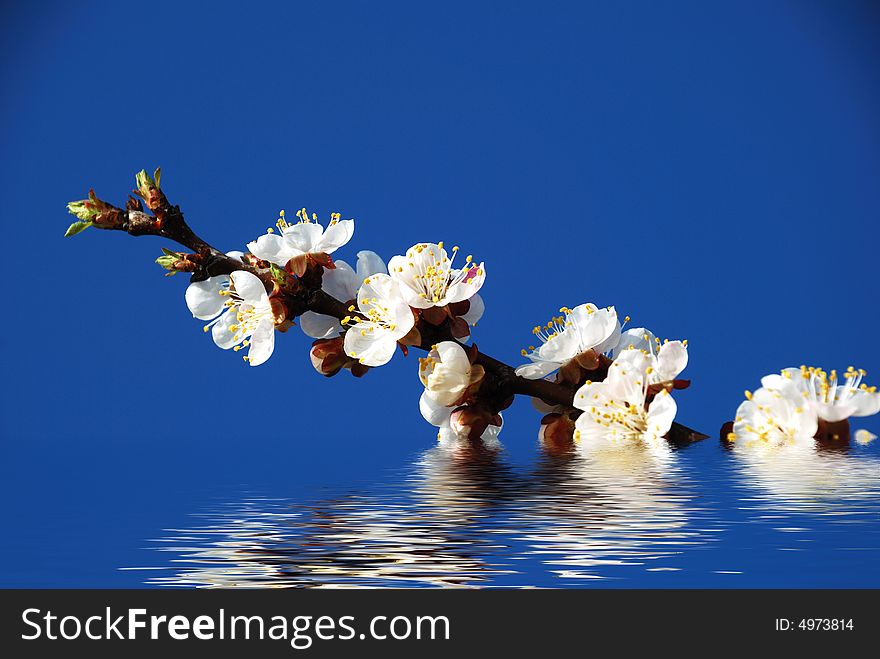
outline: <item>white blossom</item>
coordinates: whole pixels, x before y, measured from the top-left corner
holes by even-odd
[[[790,380],[781,377],[767,382],[773,386],[763,386],[753,393],[746,391],[746,399],[737,409],[732,432],[727,439],[734,441],[738,447],[773,446],[796,444],[813,444],[813,439],[818,429],[818,418],[816,412],[808,403],[802,394]]]
[[[529,379],[544,378],[581,353],[591,350],[601,354],[609,351],[617,346],[620,338],[621,327],[614,307],[600,308],[590,302],[571,309],[564,307],[560,310],[563,316],[555,317],[544,326],[536,326],[532,333],[542,342],[539,347],[529,346],[529,350],[523,350],[522,355],[530,359],[531,363],[520,366],[515,370],[517,374]]]
[[[628,349],[621,352],[609,368],[607,377],[602,382],[588,382],[576,392],[573,405],[584,412],[576,419],[575,440],[590,445],[602,443],[613,445],[625,445],[635,443],[651,445],[658,444],[671,428],[677,409],[676,403],[666,390],[662,390],[646,405],[648,394],[648,371],[651,362],[647,354],[637,349]]]
[[[452,257],[450,258],[442,243],[419,243],[410,248],[404,256],[394,256],[389,263],[389,273],[400,286],[401,293],[408,304],[417,309],[425,309],[431,307],[442,307],[449,304],[470,299],[477,293],[485,281],[486,271],[483,263],[474,264],[471,256],[466,257],[466,264],[460,269],[453,268],[453,263],[459,251],[457,246],[452,248]],[[480,307],[483,300],[479,300]]]
[[[862,417],[877,414],[880,409],[880,396],[875,387],[868,387],[862,381],[867,372],[849,367],[843,375],[843,382],[840,382],[836,371],[832,370],[830,375],[820,368],[802,366],[798,368],[786,368],[778,375],[769,375],[762,379],[762,386],[769,388],[783,388],[789,383],[793,384],[820,418],[827,422],[839,422],[851,417]]]
[[[355,271],[347,262],[340,260],[335,262],[335,269],[325,269],[322,278],[322,291],[338,300],[346,303],[356,298],[358,289],[365,279],[377,274],[387,272],[384,261],[374,252],[365,250],[359,252]],[[300,318],[300,325],[304,333],[313,338],[318,339],[333,338],[339,335],[344,331],[337,318],[307,310]]]
[[[414,325],[415,319],[412,311],[401,295],[397,283],[388,275],[380,273],[366,278],[357,293],[357,308],[361,315],[343,319],[343,324],[349,325],[343,342],[346,354],[367,366],[375,367],[387,363],[393,355],[398,341],[408,334]]]
[[[450,406],[460,399],[464,394],[471,382],[472,367],[466,352],[456,341],[443,341],[434,346],[427,356],[419,359],[419,377],[425,388],[426,395],[442,406]]]
[[[274,349],[275,321],[268,295],[262,281],[252,273],[241,270],[228,275],[215,276],[203,281],[190,284],[185,295],[186,303],[195,318],[212,321],[203,329],[211,332],[215,344],[224,349],[233,348],[236,352],[243,348],[248,348],[246,359],[253,367],[262,364],[270,357]]]
[[[297,212],[300,221],[292,224],[287,223],[282,214],[276,225],[280,233],[271,232],[262,236],[255,241],[248,243],[248,249],[256,257],[283,267],[293,258],[309,254],[332,253],[351,239],[354,231],[354,220],[340,220],[338,214],[333,215],[329,224],[325,229],[318,221],[315,215],[311,216],[303,209]]]
[[[612,358],[616,358],[623,351],[632,348],[640,350],[649,356],[650,364],[648,372],[649,385],[668,382],[675,380],[688,364],[687,341],[667,341],[662,343],[653,333],[646,328],[632,328],[622,332],[618,344],[611,352]]]

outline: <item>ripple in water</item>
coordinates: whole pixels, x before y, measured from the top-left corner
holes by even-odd
[[[158,551],[172,554],[170,569],[147,580],[150,585],[194,587],[526,587],[534,585],[582,585],[586,580],[621,579],[629,569],[641,572],[679,570],[678,558],[685,552],[715,541],[721,529],[709,521],[709,512],[696,505],[692,484],[676,453],[658,456],[636,449],[585,456],[577,454],[543,455],[530,470],[518,470],[509,464],[503,451],[438,446],[421,454],[403,475],[367,493],[349,493],[322,500],[304,501],[251,497],[199,515],[193,529],[169,529],[169,535],[158,540]]]

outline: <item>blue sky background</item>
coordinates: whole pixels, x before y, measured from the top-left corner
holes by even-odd
[[[115,552],[114,539],[151,515],[223,483],[282,483],[296,489],[355,479],[395,464],[434,441],[434,431],[420,418],[415,358],[399,359],[360,380],[318,377],[309,365],[308,340],[296,329],[279,339],[271,362],[255,369],[215,347],[184,305],[185,276],[166,278],[153,262],[165,242],[93,230],[66,240],[66,201],[83,197],[91,185],[101,197],[121,204],[137,170],[162,165],[164,190],[200,234],[222,250],[240,249],[271,225],[281,207],[356,218],[355,238],[334,256],[351,260],[358,249],[374,249],[387,259],[415,242],[445,240],[487,262],[486,313],[474,336],[483,351],[514,364],[532,336],[528,330],[568,304],[611,305],[662,336],[689,339],[691,389],[679,394],[679,421],[713,434],[764,373],[805,362],[829,368],[866,367],[874,384],[880,375],[876,265],[880,195],[880,43],[876,10],[869,3],[792,2],[560,3],[213,3],[30,3],[4,7],[0,43],[0,184],[5,237],[6,341],[0,397],[0,471],[9,523],[18,530],[7,551],[32,552],[27,536],[45,522],[84,552]],[[538,416],[521,400],[506,414],[505,444],[513,451],[533,452]],[[111,527],[99,543],[88,531],[90,510]],[[876,417],[862,425],[880,433]]]

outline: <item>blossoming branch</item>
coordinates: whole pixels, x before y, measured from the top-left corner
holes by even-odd
[[[160,186],[160,170],[150,176],[145,170],[136,174],[136,188],[123,209],[89,194],[87,199],[67,204],[76,219],[65,234],[70,237],[91,228],[163,237],[181,245],[187,251],[164,250],[156,262],[170,274],[190,273],[190,283],[184,295],[189,309],[218,347],[237,353],[251,366],[260,366],[273,355],[276,336],[297,324],[313,341],[309,354],[315,371],[330,377],[346,369],[358,378],[389,362],[398,351],[405,356],[414,348],[428,353],[418,361],[418,376],[424,388],[419,405],[424,418],[437,428],[440,441],[493,440],[503,425],[502,413],[518,395],[528,396],[543,414],[540,435],[545,442],[558,447],[577,441],[590,446],[645,445],[656,447],[699,440],[707,437],[674,422],[677,407],[670,393],[690,384],[678,377],[687,364],[687,341],[661,341],[645,328],[623,329],[630,318],[620,321],[614,308],[587,303],[559,309],[561,315],[534,329],[535,343],[521,352],[529,361],[516,369],[479,351],[470,334],[486,308],[479,292],[487,276],[486,264],[441,243],[419,242],[386,262],[374,251],[358,251],[353,265],[332,256],[352,239],[356,222],[333,213],[326,226],[302,208],[290,222],[283,210],[273,228],[247,244],[247,251],[221,252],[199,237],[187,224],[179,207],[171,204]]]

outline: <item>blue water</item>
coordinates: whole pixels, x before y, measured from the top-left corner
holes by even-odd
[[[2,586],[227,587],[880,587],[880,453],[878,443],[801,452],[735,453],[710,438],[659,459],[634,450],[589,457],[571,453],[551,454],[535,443],[484,451],[431,447],[389,464],[364,467],[375,475],[369,480],[337,482],[330,469],[316,475],[306,464],[288,466],[285,477],[277,478],[268,467],[262,485],[224,482],[228,474],[207,463],[203,472],[173,466],[172,456],[144,456],[144,465],[114,473],[97,464],[95,472],[63,474],[70,455],[46,460],[58,498],[28,497],[28,488],[47,488],[26,478],[5,480],[19,495],[7,515],[2,554]]]

